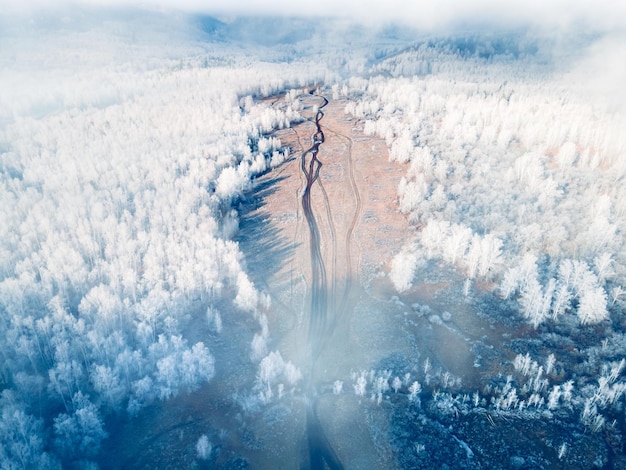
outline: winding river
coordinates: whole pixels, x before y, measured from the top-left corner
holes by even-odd
[[[326,269],[320,246],[320,230],[311,206],[311,189],[319,177],[322,163],[318,158],[319,149],[325,138],[320,122],[324,116],[322,109],[329,103],[325,97],[320,97],[323,101],[316,113],[314,121],[316,129],[312,137],[312,145],[301,154],[301,169],[305,177],[306,184],[302,194],[302,208],[309,230],[311,269],[311,293],[310,316],[308,337],[311,359],[311,367],[308,380],[307,392],[308,396],[307,413],[307,440],[309,460],[309,469],[314,470],[322,470],[326,468],[333,470],[340,470],[344,467],[327,438],[322,427],[317,414],[317,400],[313,373],[316,361],[322,349],[325,340],[332,332],[328,327],[334,325],[334,320],[328,323],[328,293]]]
[[[324,115],[322,110],[329,102],[324,98],[323,104],[319,107],[315,117],[316,131],[312,137],[312,144],[310,148],[303,152],[301,159],[301,168],[306,180],[306,185],[302,194],[302,202],[303,212],[309,229],[310,255],[312,271],[311,280],[311,299],[309,341],[312,357],[316,358],[319,353],[320,340],[324,335],[326,327],[327,307],[328,300],[327,295],[327,279],[326,270],[320,246],[320,231],[311,206],[311,188],[318,178],[323,164],[318,158],[319,147],[324,141],[324,134],[319,123]]]

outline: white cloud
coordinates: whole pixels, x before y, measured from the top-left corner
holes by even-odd
[[[26,0],[19,2],[12,0],[0,0],[0,11],[10,11],[28,9],[40,10],[76,4],[100,6],[128,6],[152,9],[175,9],[220,14],[253,14],[319,16],[341,16],[371,23],[398,21],[426,29],[436,29],[465,24],[486,24],[504,26],[531,24],[550,29],[574,27],[604,31],[624,28],[626,24],[626,2],[611,0],[512,0],[505,1],[491,0],[440,0],[436,2],[421,0],[411,2],[406,0],[322,0],[314,1],[274,0],[267,1],[253,0],[232,0],[228,2],[220,0]]]
[[[186,15],[169,15],[176,10],[214,15],[224,21],[236,15],[279,15],[324,17],[335,16],[374,25],[382,25],[397,22],[436,34],[447,34],[456,31],[502,30],[528,25],[528,34],[536,39],[547,38],[542,44],[553,59],[566,57],[564,62],[571,72],[566,78],[566,86],[572,86],[599,104],[614,110],[626,111],[626,93],[623,86],[626,80],[626,2],[615,0],[440,0],[436,2],[421,0],[318,0],[314,2],[291,0],[150,0],[0,0],[0,37],[12,29],[17,36],[25,32],[24,25],[32,23],[35,31],[50,18],[52,26],[63,25],[67,22],[84,27],[91,21],[98,22],[98,10],[84,15],[74,15],[74,7],[112,7],[113,16],[125,7],[168,13],[154,16],[169,22],[187,22]],[[158,28],[142,19],[135,22],[144,32],[159,31],[161,38],[167,37],[169,42],[177,33],[194,34],[179,25],[162,35],[165,22],[158,20]],[[262,39],[275,32],[271,25],[266,30],[243,23],[235,33],[264,45]],[[0,62],[17,54],[9,43],[0,46]],[[303,34],[316,31],[306,31],[307,21],[292,24],[293,32],[302,27]],[[16,22],[7,15],[13,13],[24,13],[22,21]],[[338,23],[334,23],[334,30],[338,39],[344,34]],[[36,41],[32,46],[34,62],[38,61]],[[34,41],[42,38],[31,33]],[[35,89],[39,86],[35,79]],[[120,51],[111,49],[116,54]]]
[[[607,107],[610,111],[626,111],[626,91],[624,87],[626,80],[626,34],[610,34],[595,42],[582,54],[582,58],[575,62],[571,72],[566,79],[599,105]]]

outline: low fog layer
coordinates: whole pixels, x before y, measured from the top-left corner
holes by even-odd
[[[548,29],[573,27],[601,31],[624,27],[623,21],[626,11],[626,7],[618,2],[607,0],[593,2],[586,0],[567,1],[561,0],[539,1],[527,1],[517,0],[504,3],[491,0],[478,0],[467,2],[456,0],[444,0],[435,4],[431,2],[413,2],[409,4],[400,0],[385,2],[345,0],[317,2],[313,5],[282,0],[270,2],[254,0],[237,0],[226,4],[222,2],[191,0],[158,0],[147,4],[139,0],[92,0],[64,1],[30,0],[17,4],[8,0],[2,0],[3,11],[53,10],[71,5],[82,5],[106,7],[140,7],[153,9],[182,10],[191,12],[232,15],[254,15],[273,16],[282,15],[312,17],[344,17],[375,24],[394,21],[429,30],[472,23],[498,25],[503,28],[528,24],[532,24]]]
[[[238,0],[227,4],[186,0],[182,2],[163,0],[146,4],[137,0],[30,1],[17,3],[2,0],[0,19],[5,34],[18,26],[22,31],[30,29],[38,37],[42,29],[88,28],[108,22],[135,20],[134,34],[141,36],[142,31],[154,30],[164,14],[168,22],[159,24],[158,28],[167,30],[167,37],[192,39],[197,31],[183,24],[197,14],[203,28],[229,41],[234,39],[265,46],[287,43],[293,44],[314,38],[322,49],[357,43],[366,44],[365,37],[375,34],[369,44],[379,48],[381,37],[392,35],[408,42],[431,35],[454,35],[478,32],[497,35],[513,31],[528,35],[550,56],[548,60],[565,57],[572,74],[567,78],[592,98],[615,109],[625,109],[626,97],[621,85],[626,79],[623,57],[626,46],[626,7],[619,2],[559,1],[541,2],[529,1],[502,2],[486,1],[464,2],[448,0],[434,4],[430,2],[407,4],[401,1],[388,3],[343,1],[315,3],[315,8],[292,2],[259,2],[252,0]],[[152,34],[151,39],[157,42],[166,37],[165,30]]]

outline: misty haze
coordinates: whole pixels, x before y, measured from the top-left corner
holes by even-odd
[[[122,1],[16,5],[0,0],[0,44],[0,467],[4,469],[556,469],[626,469],[626,185],[626,34],[623,11],[600,2],[594,10],[580,1],[561,13],[557,5],[513,2],[507,11],[486,3],[404,7],[396,0],[386,7],[349,1],[297,7],[290,3],[267,8],[250,0],[213,8],[189,0],[179,9],[166,0],[149,8]]]

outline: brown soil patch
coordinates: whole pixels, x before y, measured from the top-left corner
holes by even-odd
[[[335,295],[329,300],[338,306],[347,281],[366,289],[373,278],[381,273],[383,268],[400,249],[411,233],[406,218],[398,212],[396,196],[398,182],[407,169],[401,165],[390,162],[385,142],[381,138],[364,135],[362,123],[344,113],[346,101],[342,100],[330,100],[327,106],[323,108],[324,116],[320,123],[326,138],[317,155],[323,166],[311,195],[313,211],[320,228],[322,250],[329,282],[329,290],[333,288]],[[280,237],[292,243],[293,253],[288,262],[270,279],[264,279],[272,296],[287,302],[291,308],[303,311],[305,298],[302,294],[311,275],[308,229],[302,213],[301,193],[306,183],[300,167],[302,154],[311,144],[311,137],[315,131],[314,123],[307,120],[277,134],[283,144],[292,148],[291,159],[259,180],[283,178],[263,201],[257,215],[269,219]],[[303,116],[313,118],[315,106],[321,103],[320,97],[305,96]],[[282,291],[289,284],[290,295],[296,291],[290,299]],[[279,100],[272,105],[281,106]]]

